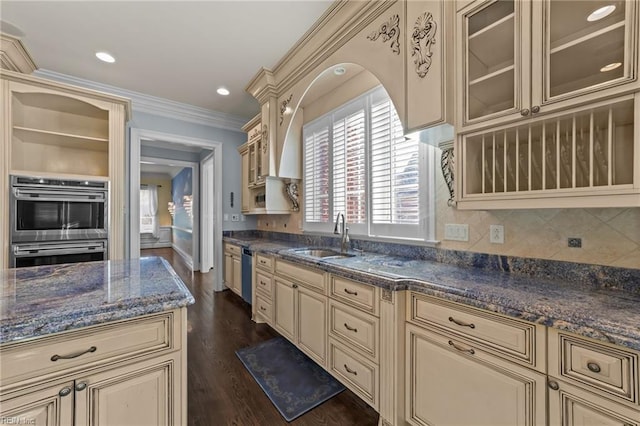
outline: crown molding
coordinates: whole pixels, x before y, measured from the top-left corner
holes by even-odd
[[[37,69],[37,66],[19,39],[4,33],[0,33],[0,68],[12,71],[19,72],[26,74],[30,74]]]
[[[35,70],[34,75],[56,81],[117,95],[131,99],[133,113],[140,112],[207,126],[236,131],[242,131],[242,126],[247,122],[246,118],[219,112],[195,106],[116,87],[44,69]]]

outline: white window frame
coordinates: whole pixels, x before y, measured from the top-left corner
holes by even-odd
[[[402,224],[388,224],[372,223],[371,158],[370,145],[371,116],[370,112],[372,103],[388,97],[382,86],[378,86],[330,112],[308,123],[303,126],[303,145],[306,141],[305,132],[309,130],[315,131],[323,127],[328,127],[330,144],[329,164],[333,165],[333,116],[343,117],[364,107],[366,112],[365,117],[366,146],[365,150],[366,166],[366,223],[362,224],[348,223],[350,235],[363,239],[435,242],[435,186],[437,165],[439,149],[421,141],[418,146],[419,166],[419,223],[414,225]],[[332,234],[336,216],[339,212],[333,212],[333,168],[329,174],[329,217],[327,222],[307,221],[306,202],[303,208],[303,233]],[[303,176],[307,176],[306,149],[303,149]],[[306,179],[303,183],[303,195],[302,200],[306,201],[304,194],[306,190]]]

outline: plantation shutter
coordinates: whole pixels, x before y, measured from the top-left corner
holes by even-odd
[[[365,149],[366,145],[365,132],[365,109],[359,109],[342,117],[337,114],[334,118],[333,133],[333,210],[334,216],[343,212],[347,221],[352,230],[356,230],[355,224],[366,224],[367,220],[366,199],[366,164]]]
[[[330,143],[329,120],[325,119],[305,128],[304,132],[305,150],[304,162],[305,195],[305,222],[313,222],[326,223],[331,221],[329,185],[330,167]]]
[[[374,99],[371,106],[371,179],[372,225],[371,231],[373,235],[416,237],[417,227],[420,223],[419,175],[419,142],[415,139],[410,139],[404,137],[401,123],[391,101],[387,99]],[[394,225],[392,229],[389,225]]]

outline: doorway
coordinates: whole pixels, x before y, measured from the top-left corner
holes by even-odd
[[[193,172],[194,179],[200,187],[197,209],[194,202],[193,208],[200,219],[194,221],[194,233],[198,239],[193,258],[193,270],[206,272],[213,268],[213,291],[219,291],[224,289],[222,273],[222,193],[221,187],[222,167],[222,143],[213,141],[135,128],[131,129],[130,148],[129,210],[128,257],[134,259],[140,257],[140,199],[139,194],[142,151],[145,150],[145,156],[149,154],[147,147],[151,146],[162,155],[147,156],[157,162],[157,157],[166,157],[168,152],[181,151],[207,153],[195,161],[190,161],[197,172]],[[185,161],[179,159],[163,158],[173,164],[177,161]],[[205,172],[201,173],[201,164]],[[200,203],[204,199],[206,203]],[[202,258],[203,252],[206,258]]]

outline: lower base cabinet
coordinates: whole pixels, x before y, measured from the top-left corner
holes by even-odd
[[[546,396],[546,376],[481,352],[459,339],[455,341],[444,335],[407,324],[407,377],[407,421],[414,425],[444,426],[449,425],[523,426],[528,425],[542,426],[546,424],[545,400]]]
[[[186,332],[186,307],[172,312],[153,314],[145,317],[65,332],[28,341],[4,346],[1,354],[3,367],[0,378],[0,424],[22,424],[42,426],[180,426],[187,423],[186,390]],[[69,350],[74,356],[55,359],[49,355],[61,347],[72,347],[92,344],[96,349],[79,354]],[[116,334],[122,347],[106,346]],[[36,369],[32,359],[37,359],[40,372]],[[30,370],[24,369],[26,361],[31,364]]]
[[[567,383],[550,378],[549,383],[549,426],[590,426],[595,425],[618,426],[640,426],[640,411],[633,410],[622,405],[613,402]]]
[[[326,367],[327,363],[327,297],[303,286],[281,278],[277,277],[274,280],[275,286],[274,321],[275,329],[292,342],[321,366]]]

